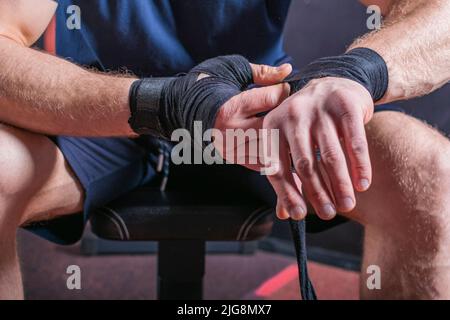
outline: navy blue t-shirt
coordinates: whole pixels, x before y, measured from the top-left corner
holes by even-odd
[[[252,62],[274,65],[289,60],[283,49],[283,29],[291,0],[102,0],[58,0],[56,36],[56,54],[80,64],[93,66],[101,70],[116,70],[125,68],[140,76],[169,76],[186,71],[203,60],[220,55],[233,54],[242,54]],[[65,23],[72,13],[66,13],[71,4],[80,7],[81,29],[69,29]]]

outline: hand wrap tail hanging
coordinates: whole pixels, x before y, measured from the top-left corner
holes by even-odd
[[[317,299],[315,291],[311,281],[310,281],[307,268],[307,256],[306,243],[305,234],[306,236],[305,220],[298,221],[291,219],[289,219],[290,228],[295,248],[298,268],[300,290],[301,296],[303,300],[315,300]]]

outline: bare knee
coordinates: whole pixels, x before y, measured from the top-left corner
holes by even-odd
[[[403,297],[418,298],[430,298],[442,296],[445,292],[445,287],[450,279],[450,274],[442,273],[442,266],[449,265],[450,257],[447,253],[450,242],[449,232],[450,220],[450,142],[437,131],[422,122],[405,115],[391,112],[377,114],[367,128],[367,132],[373,171],[373,183],[368,191],[357,195],[357,208],[349,216],[365,225],[365,266],[376,264],[382,269],[384,289],[379,292],[380,296],[395,298]]]
[[[33,186],[33,182],[38,174],[35,163],[40,154],[33,154],[33,146],[39,143],[39,139],[34,135],[2,124],[0,127],[0,195],[3,197],[11,197],[25,192]]]
[[[398,233],[402,231],[407,233],[427,230],[428,234],[437,232],[444,226],[450,218],[449,202],[450,198],[450,142],[438,132],[420,121],[399,113],[390,112],[378,115],[368,127],[367,132],[373,168],[373,185],[369,191],[359,195],[361,204],[353,214],[362,217],[362,222],[368,224],[382,228],[392,228]]]
[[[27,204],[27,200],[39,187],[40,182],[44,177],[41,176],[48,172],[45,167],[49,167],[53,166],[51,153],[55,151],[45,146],[47,145],[43,142],[44,137],[4,125],[0,125],[0,220],[17,221],[21,221],[17,214],[10,213],[23,211]],[[37,163],[39,163],[39,170],[38,168]]]

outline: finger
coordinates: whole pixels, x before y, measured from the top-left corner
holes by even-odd
[[[279,153],[274,155],[271,154],[270,161],[272,166],[276,168],[271,174],[267,175],[267,177],[277,195],[277,216],[281,219],[286,219],[290,217],[296,220],[301,220],[306,216],[307,208],[306,204],[294,179],[291,170],[291,163],[289,155],[288,146],[284,139],[280,139]]]
[[[247,117],[252,117],[258,114],[267,112],[275,108],[281,104],[289,95],[290,88],[287,83],[282,83],[284,84],[280,84],[264,87],[251,89],[243,92],[237,96],[236,95],[234,103],[241,106],[238,110],[240,110],[243,115]]]
[[[286,220],[290,218],[290,216],[288,212],[283,206],[279,199],[280,198],[277,198],[276,213],[277,217],[281,220]]]
[[[327,176],[338,211],[343,212],[350,212],[355,206],[355,197],[352,183],[344,152],[340,143],[338,133],[331,119],[321,119],[318,123],[315,133],[315,142],[320,151],[320,160]]]
[[[284,83],[271,86],[251,89],[240,93],[234,96],[219,109],[214,127],[220,129],[224,119],[228,121],[231,119],[240,120],[251,118],[257,115],[259,116],[273,109],[282,103],[289,95],[290,88],[288,84]],[[238,124],[240,128],[243,124]],[[228,123],[229,128],[230,123]]]
[[[372,179],[372,171],[367,140],[364,125],[364,121],[363,116],[355,113],[349,113],[340,117],[337,124],[341,131],[344,142],[344,148],[350,163],[350,169],[353,185],[356,190],[360,192],[366,191],[370,186]]]
[[[298,131],[289,137],[288,140],[294,167],[302,183],[305,194],[308,200],[314,208],[316,213],[322,220],[329,220],[335,217],[336,213],[336,209],[330,196],[326,185],[324,181],[321,177],[319,166],[312,140],[308,131]]]
[[[229,130],[226,134],[226,155],[227,159],[236,159],[234,163],[248,167],[253,169],[258,167],[262,164],[258,161],[260,156],[259,151],[260,143],[259,139],[260,131],[263,127],[264,118],[260,117],[255,117],[244,120],[241,127],[231,133]]]
[[[251,66],[253,77],[253,82],[258,85],[271,85],[279,83],[285,79],[292,71],[292,66],[286,63],[277,67],[274,67],[266,65],[250,64]]]

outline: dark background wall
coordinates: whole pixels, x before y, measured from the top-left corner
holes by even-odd
[[[316,58],[324,56],[342,53],[352,40],[368,31],[366,24],[367,17],[366,8],[356,0],[293,0],[285,33],[285,47],[287,52],[292,55],[297,65],[302,66]],[[408,112],[450,133],[450,84],[428,96],[400,103]]]
[[[297,66],[301,67],[316,58],[331,55],[342,53],[349,44],[357,37],[369,31],[366,26],[366,20],[369,16],[366,12],[366,8],[356,0],[293,0],[288,21],[285,32],[285,49],[294,59]],[[436,126],[447,133],[450,133],[450,84],[428,96],[399,103],[407,112]],[[358,255],[360,253],[362,230],[357,224],[348,223],[344,225],[318,235],[310,235],[308,241],[309,245],[321,247]],[[275,230],[275,234],[280,237],[288,237],[289,232],[284,224],[280,222]]]

